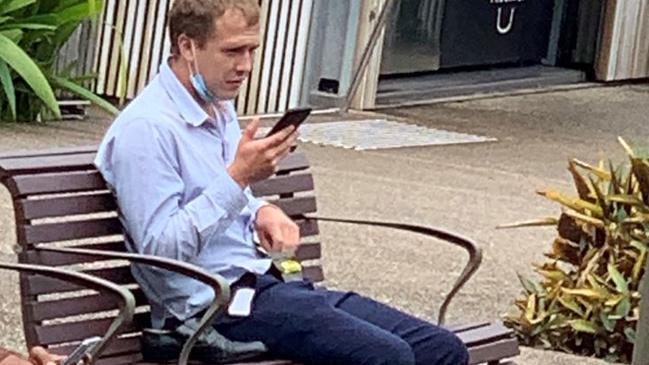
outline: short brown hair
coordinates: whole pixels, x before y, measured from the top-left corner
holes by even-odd
[[[209,39],[214,35],[215,29],[215,20],[219,18],[229,9],[237,9],[241,11],[246,19],[248,25],[253,25],[258,24],[260,15],[259,5],[257,0],[176,0],[171,9],[169,15],[169,29],[171,44],[171,52],[175,55],[179,54],[178,43],[178,39],[181,34],[184,34],[196,41],[199,48],[202,48]]]

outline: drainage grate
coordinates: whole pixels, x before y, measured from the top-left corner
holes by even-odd
[[[303,124],[300,128],[300,140],[304,142],[357,150],[369,150],[420,146],[488,142],[497,140],[493,138],[429,128],[420,126],[381,119],[363,120],[329,122],[323,123]]]

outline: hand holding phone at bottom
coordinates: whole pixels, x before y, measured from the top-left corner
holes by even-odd
[[[56,365],[60,364],[64,357],[50,353],[42,347],[36,346],[31,349],[29,353],[29,359],[33,364],[40,365]]]
[[[255,139],[255,135],[259,127],[259,118],[254,118],[245,129],[240,140],[234,160],[227,170],[230,176],[242,187],[269,177],[276,172],[279,161],[283,158],[290,152],[290,148],[297,142],[298,134],[294,126],[290,126],[270,136],[260,139]]]

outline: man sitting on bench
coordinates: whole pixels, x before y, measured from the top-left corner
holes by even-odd
[[[236,310],[219,314],[213,327],[232,341],[263,341],[270,356],[308,364],[462,365],[468,363],[468,353],[462,342],[451,332],[355,293],[317,289],[307,281],[284,282],[271,267],[271,259],[259,250],[253,237],[258,236],[260,245],[268,252],[294,251],[300,241],[298,226],[278,208],[252,196],[249,185],[273,174],[280,159],[287,155],[298,134],[290,127],[270,137],[254,140],[259,121],[254,119],[241,134],[233,101],[251,70],[260,35],[258,0],[176,0],[169,15],[172,54],[153,81],[121,114],[110,128],[101,144],[95,162],[117,199],[130,250],[182,260],[223,276],[230,282]],[[150,302],[153,328],[173,331],[202,313],[214,298],[208,287],[181,275],[136,265],[133,272]],[[203,360],[210,361],[209,352],[202,348]]]

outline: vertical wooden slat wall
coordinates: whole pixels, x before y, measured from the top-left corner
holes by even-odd
[[[608,0],[605,5],[600,53],[596,65],[597,78],[603,81],[610,81],[643,78],[649,77],[649,0]]]
[[[174,0],[106,0],[100,22],[94,60],[94,70],[98,76],[94,86],[99,94],[117,98],[124,96],[128,99],[135,97],[157,73],[159,65],[169,55],[170,43],[168,38],[167,15]],[[312,0],[260,0],[261,12],[260,20],[262,44],[256,55],[252,74],[244,85],[236,101],[239,114],[246,115],[280,112],[298,105],[306,55],[306,45],[311,17]]]

